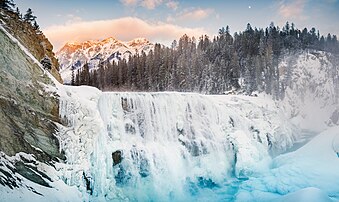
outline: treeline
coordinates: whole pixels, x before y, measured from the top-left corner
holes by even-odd
[[[218,35],[212,39],[205,35],[196,40],[185,35],[178,40],[173,42],[171,47],[166,47],[156,43],[154,49],[147,54],[143,52],[130,56],[128,60],[123,59],[117,63],[113,62],[102,61],[97,69],[90,69],[87,63],[82,68],[72,73],[72,85],[89,85],[97,87],[102,90],[126,91],[174,91],[197,92],[209,94],[220,94],[232,90],[250,94],[254,91],[265,92],[277,99],[281,98],[284,94],[286,82],[280,81],[278,65],[282,55],[307,49],[327,51],[335,54],[339,53],[337,37],[333,35],[321,36],[315,28],[299,30],[287,22],[285,26],[281,29],[273,24],[265,29],[252,28],[249,23],[245,31],[231,35],[228,26],[220,29]]]

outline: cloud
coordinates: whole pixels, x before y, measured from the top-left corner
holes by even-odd
[[[162,3],[163,0],[143,0],[141,3],[142,6],[148,9],[153,9]]]
[[[120,0],[120,2],[121,2],[126,6],[141,6],[148,9],[153,9],[157,7],[158,6],[163,3],[163,0]]]
[[[153,42],[157,42],[170,44],[175,39],[177,39],[184,34],[191,36],[199,37],[203,34],[209,34],[202,28],[187,28],[164,22],[152,23],[133,17],[126,17],[122,18],[109,20],[89,21],[74,22],[62,25],[57,25],[49,27],[43,30],[48,39],[52,42],[56,50],[60,49],[62,45],[70,41],[74,42],[75,41],[80,42],[88,40],[98,40],[110,37],[114,37],[120,40],[127,41],[139,37],[144,37]]]
[[[179,2],[175,1],[170,1],[166,3],[166,6],[171,9],[176,10],[178,8],[179,4]]]
[[[304,20],[308,18],[304,13],[304,8],[307,2],[307,0],[297,0],[291,1],[282,0],[284,1],[280,1],[278,11],[279,15],[284,19],[282,20]]]
[[[166,21],[170,23],[177,22],[186,22],[197,21],[205,19],[209,17],[214,13],[214,9],[208,8],[204,9],[198,8],[188,8],[190,9],[186,9],[174,15],[168,15],[166,19]],[[215,19],[217,19],[220,17],[219,14],[215,13]]]
[[[210,14],[214,12],[214,10],[212,9],[205,9],[197,8],[199,9],[187,10],[183,12],[183,13],[179,15],[179,19],[184,20],[201,20],[207,18]]]
[[[138,2],[140,0],[120,0],[120,2],[121,2],[126,6],[135,6]]]
[[[66,16],[67,18],[66,24],[71,24],[77,22],[81,22],[82,20],[82,18],[78,16],[71,14],[69,14]]]

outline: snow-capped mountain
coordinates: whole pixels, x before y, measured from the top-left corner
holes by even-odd
[[[87,62],[90,68],[97,68],[100,62],[107,61],[111,62],[115,61],[116,62],[122,59],[128,59],[129,56],[134,54],[143,52],[147,53],[152,50],[154,46],[151,42],[144,38],[137,38],[133,40],[126,42],[120,41],[112,37],[110,37],[100,41],[96,40],[86,41],[81,43],[75,42],[70,42],[65,44],[56,54],[57,59],[59,60],[60,66],[60,73],[65,83],[69,83],[71,79],[72,66],[76,70],[81,67]]]

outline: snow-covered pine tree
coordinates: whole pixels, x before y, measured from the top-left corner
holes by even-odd
[[[47,56],[46,56],[39,62],[43,65],[44,69],[51,70],[52,66],[51,59]]]
[[[25,22],[31,23],[35,23],[34,22],[37,17],[33,15],[33,12],[31,8],[28,8],[27,12],[26,10],[26,13],[23,18]]]
[[[9,11],[13,11],[15,5],[13,1],[14,0],[0,0],[0,9],[3,9]]]
[[[75,68],[76,67],[72,66],[71,80],[71,85],[74,86],[75,84],[75,76],[74,72]]]

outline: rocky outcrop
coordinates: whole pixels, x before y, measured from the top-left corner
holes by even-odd
[[[0,114],[0,125],[1,131],[0,136],[1,140],[0,145],[0,150],[11,156],[19,152],[32,153],[41,161],[49,161],[56,157],[62,157],[59,151],[58,140],[53,134],[58,130],[53,122],[58,122],[58,99],[44,90],[44,84],[51,83],[50,79],[44,73],[37,64],[34,64],[28,56],[4,33],[0,30],[0,103],[1,107]]]
[[[7,31],[14,35],[39,61],[43,59],[46,55],[51,59],[52,65],[51,74],[61,83],[63,82],[59,73],[59,65],[58,61],[55,57],[55,55],[53,52],[53,46],[48,40],[42,32],[37,33],[30,24],[19,19],[16,13],[1,11],[0,18],[0,23],[3,24]]]
[[[114,166],[120,163],[121,163],[122,159],[122,151],[118,150],[112,153],[113,165]]]

